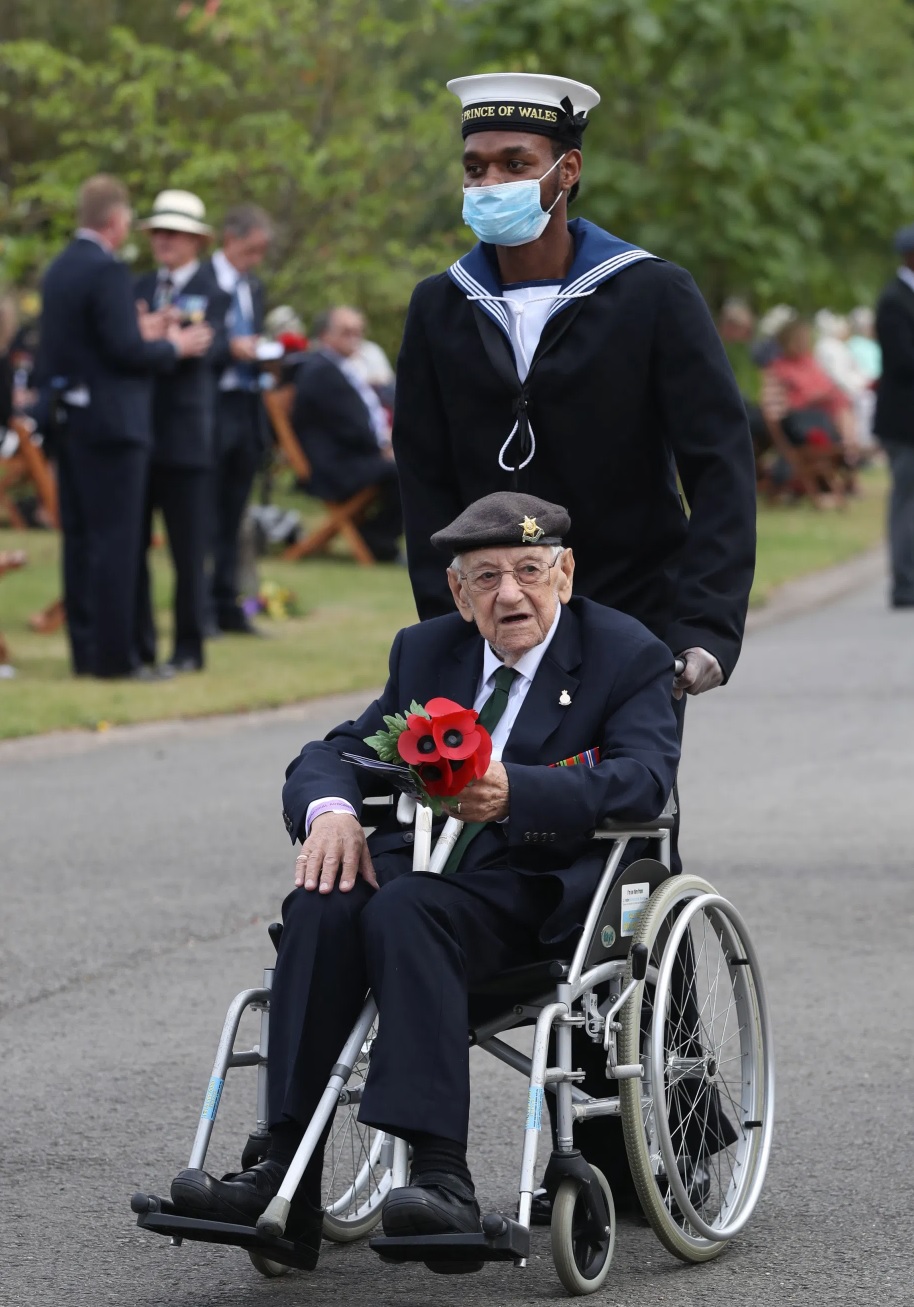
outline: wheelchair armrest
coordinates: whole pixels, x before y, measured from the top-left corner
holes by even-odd
[[[594,833],[595,839],[611,839],[623,834],[651,834],[674,829],[675,819],[678,810],[674,797],[671,792],[659,816],[649,822],[630,822],[609,820],[601,823]]]

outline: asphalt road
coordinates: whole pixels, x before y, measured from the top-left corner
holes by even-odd
[[[350,698],[278,715],[0,745],[0,1103],[0,1304],[206,1307],[311,1302],[337,1306],[532,1303],[563,1296],[542,1233],[526,1271],[490,1266],[474,1277],[434,1278],[422,1268],[384,1267],[365,1246],[330,1247],[315,1273],[265,1282],[238,1250],[186,1245],[179,1250],[135,1228],[127,1200],[136,1187],[162,1192],[186,1159],[225,1006],[236,990],[257,983],[271,952],[265,932],[290,882],[292,859],[279,814],[282,769],[303,741],[338,720]],[[914,615],[884,610],[881,585],[750,637],[733,685],[690,704],[682,781],[686,864],[731,897],[751,925],[766,968],[778,1043],[778,1128],[766,1192],[748,1229],[712,1264],[692,1269],[673,1260],[644,1226],[620,1224],[614,1270],[597,1300],[603,1304],[900,1304],[912,1301],[912,1208],[914,928]],[[512,1208],[525,1090],[514,1074],[474,1053],[477,1094],[470,1153],[484,1207]],[[253,1108],[252,1072],[239,1071],[225,1093],[212,1159],[229,1169]]]

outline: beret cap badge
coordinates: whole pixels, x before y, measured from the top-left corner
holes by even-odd
[[[521,543],[537,543],[545,534],[542,528],[538,526],[535,517],[525,516],[523,522],[519,523],[522,531],[521,539]]]

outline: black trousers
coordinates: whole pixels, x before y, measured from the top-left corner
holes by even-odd
[[[163,466],[154,463],[150,469],[144,527],[144,547],[139,570],[137,617],[137,645],[140,662],[155,664],[157,641],[148,562],[148,551],[151,541],[153,511],[158,508],[163,513],[175,575],[173,661],[191,661],[202,668],[206,601],[205,561],[209,527],[210,470],[202,467]]]
[[[407,859],[398,856],[392,871],[381,857],[374,863],[383,887],[375,893],[360,879],[348,893],[293,890],[283,905],[284,928],[271,995],[269,1110],[271,1126],[288,1119],[307,1125],[370,987],[377,1001],[380,1018],[359,1120],[406,1137],[424,1131],[466,1144],[469,1112],[468,990],[499,972],[541,955],[537,934],[550,909],[536,880],[502,868],[463,872],[447,878],[410,873]]]
[[[212,571],[210,593],[211,615],[219,626],[237,626],[242,616],[238,600],[238,538],[241,521],[264,453],[264,430],[260,392],[228,391],[218,394],[216,421],[216,459],[212,477]]]
[[[136,665],[135,637],[138,569],[142,550],[144,511],[150,455],[148,448],[134,444],[87,445],[74,420],[60,440],[58,468],[60,512],[63,535],[63,584],[73,672],[106,677],[127,675]]]

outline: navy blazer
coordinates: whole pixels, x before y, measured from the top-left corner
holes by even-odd
[[[520,384],[508,335],[494,246],[480,244],[449,271],[420,282],[410,303],[398,365],[393,440],[402,495],[410,573],[420,618],[450,612],[451,598],[430,537],[482,495],[512,487],[513,476],[499,466],[499,452],[525,411],[535,436],[534,456],[517,475],[517,489],[563,505],[570,512],[578,592],[639,618],[676,653],[694,645],[709,649],[729,677],[739,654],[754,567],[755,537],[755,468],[745,409],[709,311],[687,271],[648,256],[580,218],[568,224],[575,243],[574,261],[563,286],[565,297],[547,322],[524,384]],[[519,463],[517,441],[504,461]],[[677,473],[690,508],[687,516],[679,492]]]
[[[36,371],[38,384],[45,387],[55,378],[65,378],[70,387],[86,386],[90,394],[89,408],[71,409],[71,425],[87,443],[151,444],[151,378],[154,373],[174,370],[178,353],[168,341],[144,342],[139,330],[132,279],[128,267],[91,239],[77,238],[52,262],[43,279],[39,356]]]
[[[876,332],[882,352],[883,372],[878,383],[874,430],[878,438],[914,446],[914,291],[896,275],[883,291],[876,309]]]
[[[605,848],[588,842],[594,829],[603,819],[651,820],[659,814],[673,786],[680,747],[671,697],[673,661],[669,650],[636,620],[583,598],[573,598],[563,610],[558,627],[524,700],[503,755],[510,786],[509,821],[486,826],[469,847],[460,874],[482,866],[505,865],[521,872],[549,876],[555,883],[555,908],[540,932],[544,941],[560,940],[582,923],[604,864]],[[345,798],[358,811],[365,795],[386,792],[376,775],[341,760],[343,751],[375,757],[363,739],[384,727],[383,716],[401,711],[414,699],[424,702],[438,694],[472,706],[482,670],[483,640],[457,613],[402,630],[392,645],[389,680],[381,696],[355,721],[341,724],[322,741],[309,743],[289,766],[283,793],[283,817],[293,842],[303,837],[308,804],[329,796]],[[368,840],[373,858],[411,859],[411,832],[400,827],[391,813]],[[597,766],[549,766],[597,746],[602,753]],[[563,691],[572,701],[563,707]]]
[[[366,404],[335,361],[318,348],[306,354],[296,374],[296,391],[292,419],[297,437],[312,466],[311,493],[325,500],[338,501],[346,499],[377,480],[379,465],[382,458]]]
[[[213,458],[213,436],[217,382],[227,354],[226,318],[232,298],[219,287],[210,262],[201,264],[177,296],[178,301],[185,295],[203,296],[207,299],[206,321],[214,330],[213,342],[207,354],[201,358],[181,359],[172,373],[155,379],[153,391],[153,462],[161,465],[206,468],[211,466]],[[135,285],[135,296],[153,306],[158,277],[155,271],[139,277]]]

